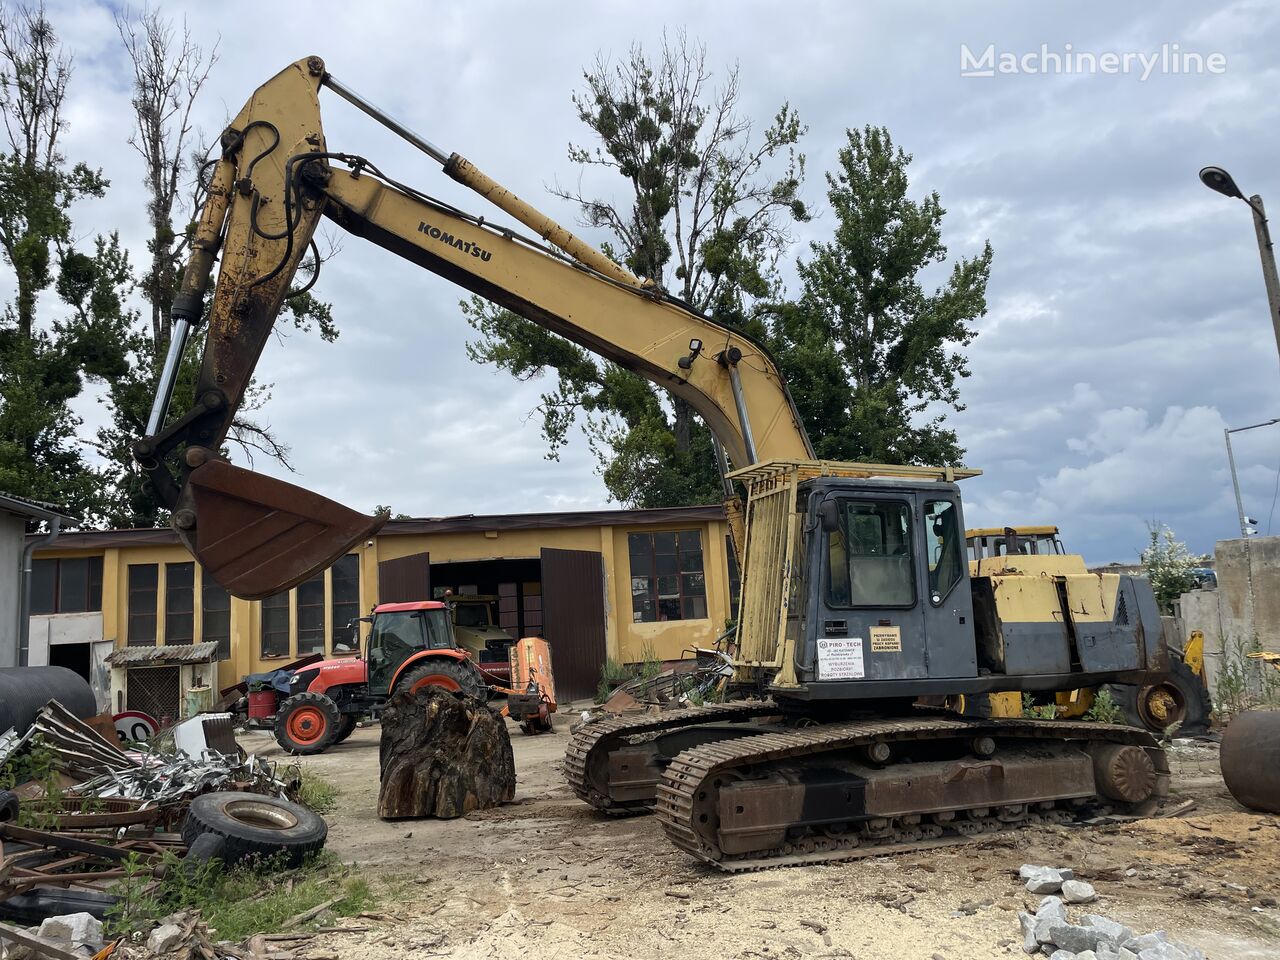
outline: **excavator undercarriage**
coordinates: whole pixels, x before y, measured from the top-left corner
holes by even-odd
[[[775,704],[732,704],[677,711],[658,718],[615,718],[588,725],[575,736],[566,753],[565,774],[578,796],[606,814],[655,813],[668,839],[696,858],[728,872],[868,857],[959,842],[974,835],[1031,824],[1063,822],[1085,813],[1150,811],[1169,790],[1169,769],[1164,752],[1148,733],[1133,728],[1093,723],[927,717],[883,718],[791,726]]]

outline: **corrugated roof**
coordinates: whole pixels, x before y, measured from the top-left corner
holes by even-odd
[[[390,520],[378,535],[416,535],[495,530],[504,531],[571,528],[575,527],[685,523],[724,520],[725,514],[722,505],[714,505],[628,510],[624,509],[493,515],[472,515]],[[179,541],[175,532],[167,527],[92,531],[87,530],[61,534],[55,548],[62,550],[86,549],[97,550],[119,547],[177,545]]]
[[[58,517],[62,522],[72,523],[79,523],[78,519],[68,514],[64,508],[54,504],[0,492],[0,509],[25,517],[41,520],[51,520]]]
[[[215,660],[217,649],[217,641],[210,641],[197,644],[178,644],[163,646],[137,646],[118,648],[108,655],[107,662],[115,666],[144,665],[153,665],[175,663],[205,662]]]

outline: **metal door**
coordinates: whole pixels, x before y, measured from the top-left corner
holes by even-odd
[[[924,624],[928,678],[975,677],[977,672],[976,647],[972,597],[964,539],[964,525],[959,495],[945,489],[936,494],[920,494],[918,511],[920,536],[918,579],[921,585],[920,598]]]
[[[427,601],[432,599],[431,590],[429,553],[424,552],[404,557],[380,562],[378,566],[378,603]]]
[[[543,548],[541,554],[544,637],[551,645],[557,692],[562,701],[592,697],[595,693],[605,659],[606,634],[603,561],[600,552]]]

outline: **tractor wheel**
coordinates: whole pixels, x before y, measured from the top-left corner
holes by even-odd
[[[1181,659],[1173,658],[1171,664],[1170,675],[1164,680],[1151,686],[1141,687],[1130,685],[1107,685],[1108,689],[1130,725],[1146,729],[1157,734],[1162,734],[1172,725],[1179,724],[1177,733],[1181,736],[1195,736],[1208,732],[1212,705],[1209,695],[1200,679]]]
[[[334,743],[341,721],[341,716],[334,701],[320,693],[304,692],[288,698],[278,709],[275,721],[275,737],[280,746],[292,755],[311,755],[321,753]]]
[[[354,714],[342,714],[339,721],[336,734],[333,741],[334,745],[341,743],[347,739],[356,728],[358,717]]]
[[[436,686],[452,692],[457,692],[482,701],[486,700],[486,687],[478,672],[470,663],[441,657],[420,664],[405,675],[397,685],[397,690],[406,690],[413,694],[429,686]]]

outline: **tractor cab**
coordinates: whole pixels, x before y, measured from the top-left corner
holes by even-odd
[[[375,696],[386,696],[398,672],[408,659],[418,652],[429,650],[452,650],[456,648],[449,611],[445,603],[434,601],[379,604],[374,610],[366,654],[369,692]]]

